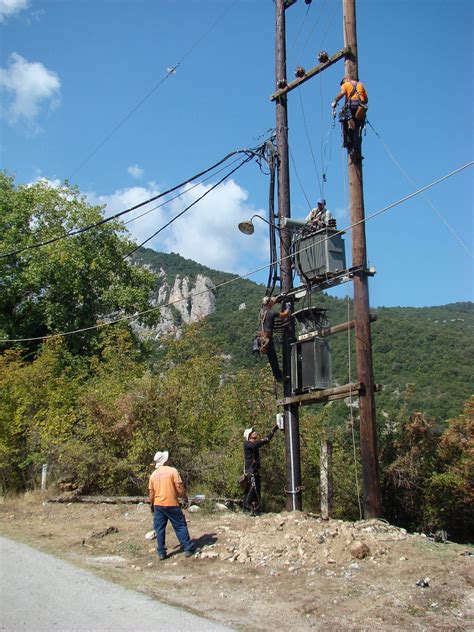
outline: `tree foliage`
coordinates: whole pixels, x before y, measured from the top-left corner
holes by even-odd
[[[45,182],[15,187],[13,178],[0,171],[0,213],[1,255],[29,247],[19,254],[0,257],[0,338],[13,339],[41,337],[59,332],[76,330],[93,326],[99,321],[112,315],[132,314],[150,307],[149,299],[155,284],[153,277],[149,272],[129,263],[124,257],[132,246],[122,226],[116,221],[106,223],[72,237],[64,237],[71,232],[102,221],[102,208],[89,205],[77,189],[66,184],[56,189]],[[95,338],[94,332],[84,332],[68,339],[68,346],[77,353],[90,350]],[[39,248],[31,247],[37,244],[57,237],[65,238]]]
[[[129,324],[121,323],[68,337],[51,338],[43,344],[6,346],[0,360],[0,483],[4,491],[28,489],[37,485],[41,464],[49,463],[54,481],[72,484],[84,492],[145,493],[154,451],[168,449],[191,491],[234,497],[240,493],[236,481],[243,468],[242,431],[251,425],[264,435],[275,422],[275,386],[265,359],[259,364],[248,352],[264,287],[242,280],[218,288],[215,313],[202,324],[182,328],[180,337],[159,340],[159,346],[140,342]],[[446,529],[452,538],[466,539],[473,522],[472,473],[474,469],[473,421],[474,399],[468,399],[472,382],[472,303],[419,310],[380,308],[373,328],[375,377],[385,386],[376,404],[385,517],[409,529]],[[119,223],[111,222],[79,235],[0,259],[0,337],[13,338],[32,337],[92,326],[115,315],[130,314],[146,309],[156,281],[152,273],[123,260],[131,245]],[[357,408],[342,401],[302,408],[300,419],[301,451],[305,509],[319,511],[320,442],[327,439],[333,442],[334,517],[359,518],[360,472]],[[0,173],[0,225],[3,254],[100,221],[102,209],[89,206],[77,190],[66,185],[56,190],[43,183],[15,188],[13,179]],[[285,505],[284,436],[279,432],[262,454],[265,507],[279,511]],[[206,274],[217,284],[232,278],[179,257],[142,251],[136,260],[158,271],[171,262],[175,267],[168,276]],[[341,384],[354,379],[354,332],[331,338],[334,380]],[[352,304],[320,294],[316,302],[327,309],[332,324],[352,319]]]

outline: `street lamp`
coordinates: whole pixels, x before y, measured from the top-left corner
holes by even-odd
[[[238,224],[238,227],[241,232],[247,235],[252,235],[254,232],[253,218],[257,217],[267,223],[270,227],[274,228],[279,231],[279,227],[274,224],[263,217],[261,215],[255,214],[248,220],[243,221]]]

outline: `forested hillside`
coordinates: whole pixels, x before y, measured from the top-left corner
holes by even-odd
[[[406,399],[410,410],[421,410],[441,421],[459,412],[465,400],[473,391],[473,372],[471,359],[474,355],[474,303],[458,303],[450,305],[421,308],[380,308],[371,310],[378,318],[372,326],[375,381],[382,384],[384,389],[377,399],[381,412],[393,414]],[[172,283],[177,274],[195,279],[198,274],[208,276],[217,287],[216,311],[208,317],[210,338],[232,357],[232,366],[238,368],[255,366],[258,361],[250,352],[250,344],[257,327],[260,303],[265,292],[265,287],[241,278],[232,282],[233,275],[213,270],[175,254],[158,253],[144,248],[137,256],[137,261],[147,264],[154,272],[164,269],[168,282]],[[340,385],[349,381],[349,355],[347,333],[331,337],[334,381]],[[352,302],[322,294],[314,295],[313,304],[326,308],[330,323],[335,324],[353,318]],[[351,365],[354,378],[355,354],[352,333],[351,338]],[[238,308],[245,303],[245,309]]]

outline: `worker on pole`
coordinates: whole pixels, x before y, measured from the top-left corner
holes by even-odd
[[[348,76],[344,76],[340,83],[341,87],[340,91],[331,104],[333,111],[333,117],[336,113],[337,103],[343,98],[345,98],[345,103],[339,115],[339,120],[341,123],[343,135],[343,147],[347,148],[349,154],[361,159],[361,152],[362,130],[365,124],[366,114],[368,106],[368,97],[364,85],[360,82],[352,79]]]
[[[260,326],[258,334],[260,342],[259,350],[261,354],[266,354],[275,379],[278,382],[283,381],[283,374],[281,370],[273,339],[273,335],[275,324],[275,320],[278,316],[285,326],[291,313],[289,304],[285,304],[278,312],[272,309],[277,303],[280,297],[273,297],[265,296],[263,300],[259,316],[259,320]]]

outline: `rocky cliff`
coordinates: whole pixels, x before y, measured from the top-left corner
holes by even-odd
[[[164,335],[180,335],[181,325],[194,323],[212,314],[215,310],[215,286],[211,279],[201,274],[197,274],[196,279],[192,280],[187,276],[176,275],[172,284],[168,282],[165,270],[161,267],[157,274],[157,292],[154,304],[160,307],[160,321],[158,325],[152,328],[140,328],[140,335],[157,340]]]

